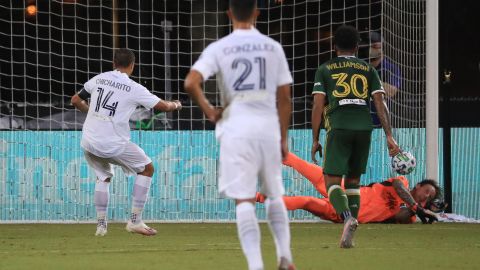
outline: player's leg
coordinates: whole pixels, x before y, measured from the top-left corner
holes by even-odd
[[[350,155],[350,136],[341,130],[331,130],[327,132],[325,147],[324,170],[326,186],[330,202],[335,209],[338,215],[345,221],[351,214],[348,204],[348,200],[344,190],[341,188],[342,176],[348,174],[348,163]]]
[[[309,212],[316,216],[320,217],[321,219],[328,220],[334,222],[341,222],[341,218],[337,215],[335,210],[328,200],[329,199],[323,198],[319,198],[308,196],[284,196],[283,199],[288,210],[294,210],[301,209]]]
[[[143,222],[142,215],[148,196],[154,171],[154,168],[151,160],[140,147],[133,143],[129,143],[122,154],[117,157],[113,158],[116,164],[120,165],[127,174],[135,174],[135,180],[132,195],[132,205],[130,219],[127,224],[126,229],[127,231],[150,236],[158,232],[154,229],[149,227]]]
[[[107,211],[109,199],[109,186],[111,178],[107,178],[102,181],[97,178],[96,185],[95,184],[94,203],[96,208],[97,216],[97,229],[95,235],[98,236],[102,236],[106,235],[107,231]]]
[[[348,200],[348,205],[351,212],[351,216],[344,220],[344,227],[340,243],[340,248],[350,248],[354,247],[354,241],[353,243],[354,234],[358,226],[358,215],[360,208],[360,187],[359,185],[360,177],[345,177],[345,192],[347,196]]]
[[[353,247],[353,239],[354,233],[358,225],[358,221],[352,215],[349,206],[348,198],[341,186],[342,176],[347,175],[350,171],[349,166],[349,162],[352,158],[352,148],[354,141],[355,131],[339,130],[331,130],[327,133],[326,144],[326,150],[324,166],[325,178],[329,199],[335,209],[337,214],[341,217],[344,222],[344,227],[340,241],[340,248],[349,248]]]
[[[336,214],[335,210],[330,203],[327,198],[318,198],[310,196],[283,196],[282,198],[284,202],[287,209],[288,210],[292,211],[300,209],[305,210],[325,220],[329,220],[335,222],[340,222],[342,221],[338,215]],[[257,191],[256,198],[256,203],[264,203],[267,198],[266,196],[258,192]]]
[[[240,243],[248,264],[248,269],[252,270],[263,269],[263,263],[261,251],[261,240],[260,229],[255,211],[255,194],[257,182],[258,166],[259,168],[258,155],[255,151],[256,149],[250,142],[250,140],[238,139],[231,139],[224,135],[220,138],[220,165],[219,192],[223,196],[235,199],[236,203],[236,218],[237,230]]]
[[[324,176],[322,167],[306,161],[300,158],[294,154],[290,152],[285,160],[283,160],[283,164],[287,166],[291,167],[297,171],[302,175],[308,180],[309,180],[316,189],[322,196],[327,197],[327,192],[326,190]]]
[[[291,240],[289,222],[286,207],[282,197],[285,192],[282,179],[281,157],[280,144],[276,142],[263,141],[259,145],[262,151],[261,156],[262,159],[259,178],[261,182],[261,190],[268,197],[265,201],[266,211],[269,227],[273,235],[275,243],[278,262],[280,269],[294,269],[293,260],[290,245]]]
[[[351,211],[353,216],[358,220],[358,215],[360,208],[360,176],[366,172],[367,165],[370,146],[371,136],[371,131],[357,131],[354,138],[354,142],[352,152],[352,157],[349,166],[349,171],[345,180],[345,188],[349,203],[349,207]]]
[[[84,153],[86,160],[90,167],[94,170],[97,177],[96,183],[95,185],[94,202],[97,214],[97,227],[95,235],[98,236],[103,236],[107,234],[107,214],[109,198],[109,188],[111,177],[113,176],[113,172],[111,164],[106,159],[98,157],[86,151]]]
[[[248,265],[248,269],[252,270],[263,269],[263,263],[260,245],[261,241],[260,229],[256,215],[255,210],[254,199],[236,199],[236,217],[237,231],[241,246],[244,254],[247,260]]]
[[[352,216],[358,219],[358,215],[360,208],[360,178],[361,177],[358,176],[354,177],[349,177],[345,178],[345,192],[348,199],[348,205],[351,212]]]

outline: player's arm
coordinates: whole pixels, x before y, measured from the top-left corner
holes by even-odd
[[[311,153],[312,162],[317,163],[316,156],[317,151],[321,154],[321,145],[319,142],[319,138],[322,115],[324,110],[325,104],[325,94],[319,93],[314,95],[314,99],[313,104],[311,122],[312,120],[312,133],[313,139]]]
[[[287,143],[288,135],[288,128],[290,124],[290,120],[292,107],[291,102],[291,88],[289,84],[283,85],[277,88],[277,109],[279,117],[281,132],[281,136],[282,154],[283,158],[286,158],[288,151],[288,141]]]
[[[71,104],[76,108],[82,112],[87,113],[89,109],[89,105],[88,105],[87,101],[90,96],[90,92],[89,94],[83,87],[79,92],[72,96],[71,100]]]
[[[205,96],[202,89],[201,84],[203,80],[202,74],[196,70],[192,69],[188,74],[186,78],[184,83],[184,87],[185,91],[189,94],[190,98],[196,103],[211,122],[216,123],[221,117],[221,110],[218,110],[213,107]]]
[[[311,157],[313,162],[317,163],[316,157],[316,152],[319,152],[320,158],[322,155],[322,150],[319,138],[321,123],[326,101],[326,90],[324,87],[324,81],[323,77],[326,71],[321,65],[317,70],[315,76],[313,90],[312,92],[314,100],[313,99],[312,115],[311,119],[312,123],[312,140]]]
[[[415,220],[412,220],[412,216],[413,216],[412,212],[406,207],[401,207],[399,211],[393,216],[392,217],[381,222],[381,223],[388,224],[410,224]]]
[[[179,100],[170,101],[160,100],[153,108],[156,110],[165,112],[169,112],[182,109],[182,105]]]
[[[386,136],[390,156],[394,156],[400,151],[398,146],[393,137],[391,125],[389,119],[389,113],[384,98],[384,92],[377,92],[373,94],[373,99],[377,112],[377,116],[382,126]]]
[[[405,186],[401,180],[397,178],[393,179],[393,186],[398,196],[410,207],[415,206],[413,205],[417,204],[410,192]]]
[[[410,216],[413,216],[415,213],[422,221],[422,223],[431,223],[436,220],[438,220],[433,212],[424,209],[416,202],[408,189],[403,185],[402,181],[398,179],[394,179],[392,184],[396,192],[401,199],[407,204],[408,208],[405,208],[410,212]],[[405,215],[407,214],[402,214]]]
[[[373,71],[372,78],[373,78],[372,85],[372,91],[373,89],[372,95],[375,107],[377,111],[377,116],[381,124],[386,135],[387,141],[387,145],[389,149],[389,155],[393,156],[399,153],[400,149],[398,145],[394,139],[392,134],[392,130],[389,118],[389,112],[386,104],[384,98],[384,91],[377,73],[372,67],[372,73]]]

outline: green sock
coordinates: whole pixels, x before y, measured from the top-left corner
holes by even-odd
[[[345,184],[345,192],[348,199],[348,205],[351,212],[352,216],[358,219],[358,215],[360,207],[360,186],[357,184]]]
[[[351,214],[350,211],[348,204],[348,199],[345,193],[342,188],[338,185],[329,185],[327,188],[328,192],[329,200],[332,205],[336,211],[337,214],[342,217],[343,221],[344,220]]]

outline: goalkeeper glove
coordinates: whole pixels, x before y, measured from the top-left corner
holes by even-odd
[[[436,221],[438,221],[438,218],[432,213],[427,212],[426,210],[417,204],[414,204],[411,209],[415,212],[415,214],[419,217],[423,224],[431,224]]]

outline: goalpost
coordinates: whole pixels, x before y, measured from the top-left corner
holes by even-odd
[[[183,100],[184,108],[180,113],[158,114],[140,108],[131,121],[132,140],[140,145],[153,160],[156,171],[144,217],[151,220],[199,222],[230,221],[234,219],[233,202],[218,197],[216,188],[218,151],[211,125],[183,92],[183,81],[190,67],[208,44],[228,34],[231,26],[225,13],[229,1],[194,0],[190,1],[151,0],[139,1],[116,0],[110,1],[16,1],[0,4],[2,30],[1,39],[0,149],[0,222],[30,222],[35,221],[74,222],[93,221],[95,216],[93,203],[94,175],[85,162],[79,144],[84,116],[70,105],[70,98],[92,75],[111,70],[114,47],[127,47],[135,51],[137,66],[132,78],[162,98]],[[333,56],[332,35],[337,26],[345,23],[356,26],[362,35],[361,58],[369,59],[370,32],[378,32],[383,40],[383,53],[402,75],[398,92],[387,100],[392,116],[395,136],[402,147],[414,153],[418,162],[416,170],[409,178],[413,184],[432,174],[438,166],[436,161],[426,166],[424,161],[433,160],[439,155],[427,149],[438,144],[426,140],[426,135],[438,128],[428,124],[439,116],[429,114],[428,102],[435,102],[426,91],[436,81],[433,68],[427,68],[427,60],[437,57],[428,45],[430,19],[428,0],[257,0],[261,12],[256,28],[283,44],[294,79],[292,124],[290,131],[290,150],[308,161],[311,142],[310,120],[311,108],[311,92],[315,71],[319,65]],[[110,189],[109,218],[119,221],[126,220],[130,207],[130,197],[133,181],[117,168]],[[392,176],[383,131],[375,129],[367,173],[361,180],[365,184]],[[319,195],[298,173],[285,168],[283,174],[288,195]],[[205,83],[206,95],[213,104],[221,104],[214,78]],[[289,216],[298,221],[317,220],[311,214],[297,210]],[[37,13],[29,14],[24,10],[32,3],[37,5]],[[382,78],[392,76],[391,71],[383,69]],[[260,217],[264,215],[263,206],[259,206]]]

